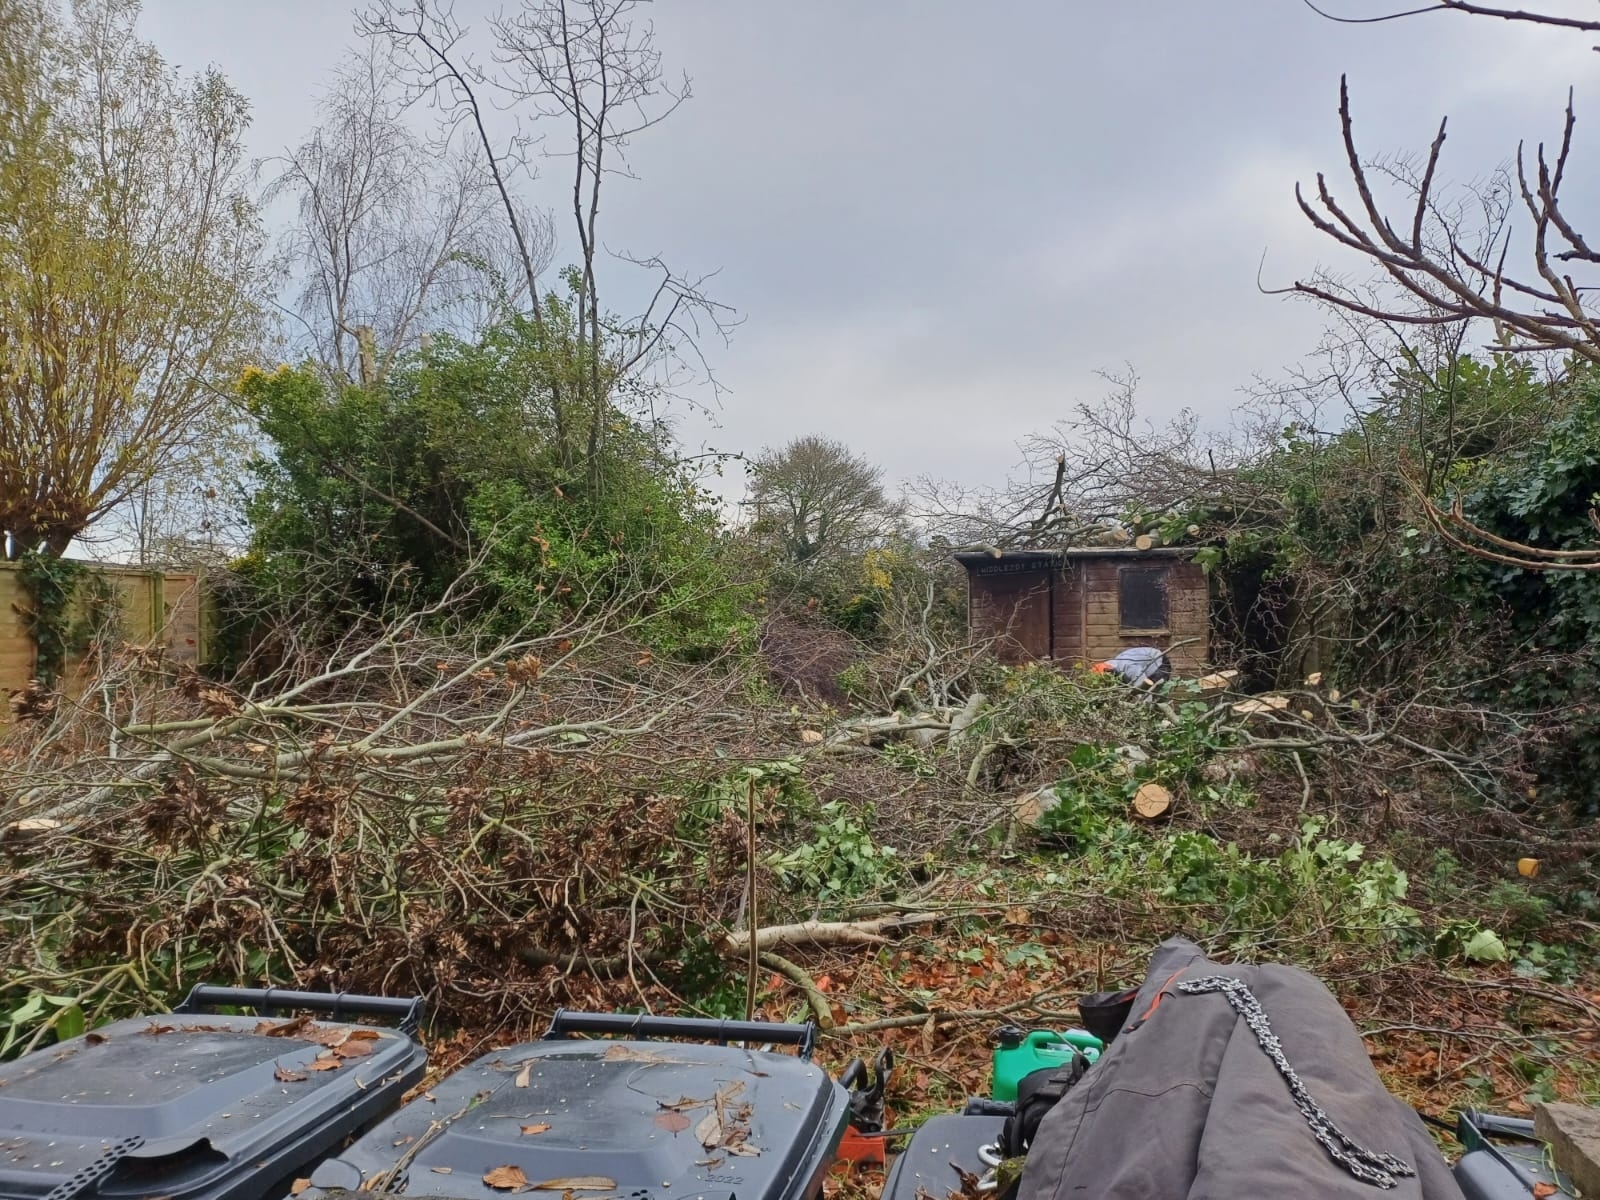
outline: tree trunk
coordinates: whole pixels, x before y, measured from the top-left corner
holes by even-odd
[[[74,524],[70,526],[56,526],[49,529],[44,536],[42,549],[45,554],[53,558],[63,557],[71,542],[82,530],[82,526]]]

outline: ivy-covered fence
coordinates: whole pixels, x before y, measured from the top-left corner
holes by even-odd
[[[9,697],[36,678],[61,683],[70,693],[81,680],[83,666],[97,635],[134,643],[164,645],[169,660],[198,663],[204,660],[207,625],[203,580],[193,573],[163,573],[136,568],[83,563],[72,560],[42,559],[23,562],[0,562],[0,726],[10,719]]]

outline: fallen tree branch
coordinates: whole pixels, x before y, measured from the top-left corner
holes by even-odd
[[[1076,1021],[1080,1019],[1076,1012],[1052,1010],[1039,1007],[1041,1003],[1055,998],[1052,993],[1041,993],[997,1008],[938,1011],[907,1014],[836,1026],[829,1032],[834,1036],[846,1036],[904,1028],[913,1028],[930,1024],[938,1025],[967,1021],[989,1021],[1003,1019],[1022,1011],[1034,1012],[1041,1020],[1056,1021]]]
[[[831,1007],[826,997],[804,969],[791,961],[772,952],[762,952],[757,955],[759,963],[787,978],[804,992],[809,1006],[820,1028],[830,1030],[834,1028]]]
[[[831,946],[848,945],[880,945],[888,942],[885,932],[938,921],[941,915],[934,913],[910,913],[854,922],[828,922],[808,921],[790,925],[766,927],[755,932],[756,949],[764,951],[782,945],[792,946],[815,945]],[[747,931],[727,931],[717,935],[717,945],[728,954],[741,953],[749,948],[751,934]]]

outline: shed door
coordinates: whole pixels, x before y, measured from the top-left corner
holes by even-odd
[[[978,577],[973,582],[978,619],[973,631],[978,637],[995,637],[997,655],[1002,662],[1012,665],[1049,658],[1051,654],[1050,603],[1049,578],[1047,572],[1020,572],[1015,574]]]

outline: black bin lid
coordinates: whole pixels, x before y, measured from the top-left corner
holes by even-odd
[[[71,1200],[164,1197],[174,1200],[275,1200],[267,1192],[397,1105],[405,1089],[423,1076],[425,1052],[411,1037],[391,1029],[237,1016],[175,1015],[124,1020],[0,1065],[0,1200]]]
[[[318,1189],[372,1190],[481,1200],[519,1190],[557,1200],[569,1190],[576,1200],[693,1200],[800,1200],[815,1193],[831,1162],[847,1117],[847,1094],[819,1068],[799,1058],[729,1046],[656,1042],[546,1040],[483,1056],[401,1109],[342,1154],[320,1165],[310,1178]],[[486,1175],[506,1185],[497,1190]]]

